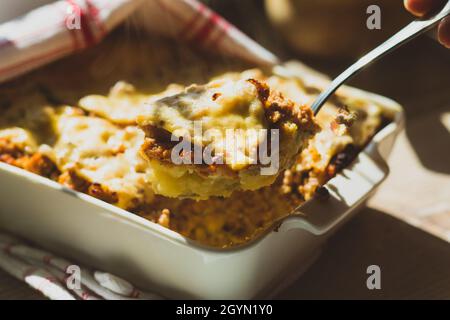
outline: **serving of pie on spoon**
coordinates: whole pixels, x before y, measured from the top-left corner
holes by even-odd
[[[255,190],[273,183],[280,172],[291,166],[299,152],[306,147],[309,139],[317,132],[319,128],[309,107],[296,104],[271,88],[264,82],[250,78],[251,79],[227,79],[215,80],[205,85],[191,85],[181,92],[147,104],[144,111],[137,118],[137,123],[145,131],[145,141],[140,152],[148,162],[152,169],[151,183],[155,193],[170,197],[201,199],[206,199],[212,196],[230,196],[233,191],[242,190]]]

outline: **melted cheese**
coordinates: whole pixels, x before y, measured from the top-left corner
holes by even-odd
[[[245,80],[235,81],[227,81],[220,80],[212,82],[205,86],[195,85],[190,86],[182,93],[164,98],[153,103],[149,103],[144,113],[138,116],[138,124],[142,126],[153,125],[160,127],[179,137],[186,136],[195,144],[201,146],[210,145],[216,155],[223,156],[226,164],[234,170],[239,170],[256,160],[251,158],[250,148],[256,148],[264,137],[257,137],[251,140],[248,129],[260,129],[267,128],[267,123],[264,116],[264,108],[258,96],[255,86]],[[236,152],[228,152],[226,145],[237,145]],[[199,121],[202,132],[197,133],[193,121]],[[230,129],[242,129],[242,131],[232,135],[226,132]],[[201,134],[209,130],[214,134],[211,135]],[[246,148],[246,141],[253,143]]]
[[[155,177],[153,184],[156,192],[169,197],[190,197],[203,200],[211,196],[229,196],[234,190],[255,190],[273,183],[279,172],[292,164],[299,149],[302,149],[305,138],[310,136],[314,130],[312,117],[299,119],[300,107],[285,99],[277,93],[272,91],[264,84],[252,79],[226,77],[222,79],[217,79],[205,85],[192,85],[181,93],[161,99],[148,105],[145,112],[137,118],[138,124],[145,129],[149,126],[172,134],[172,138],[183,137],[183,141],[191,142],[195,154],[195,146],[201,146],[200,155],[204,148],[213,151],[213,157],[222,161],[220,165],[224,165],[237,174],[226,174],[226,170],[216,170],[205,174],[202,162],[192,163],[169,163],[151,153],[149,158]],[[271,160],[279,163],[273,164],[271,173],[262,173],[258,150],[265,144],[270,144],[268,133],[274,123],[270,121],[277,122],[279,132],[277,144],[271,149],[278,154]],[[272,111],[279,112],[277,118],[282,120],[271,120],[268,115]],[[154,136],[154,131],[150,130],[149,139],[162,139]],[[299,125],[303,119],[305,126],[304,132]]]
[[[134,200],[145,201],[151,201],[154,193],[146,179],[148,167],[140,156],[138,151],[144,139],[144,133],[137,128],[132,126],[120,128],[103,119],[85,116],[61,115],[57,121],[57,129],[59,133],[59,137],[53,148],[53,153],[57,164],[62,172],[73,169],[82,177],[93,183],[98,183],[117,193],[119,198],[118,206],[125,208],[131,208]]]
[[[137,116],[143,112],[146,104],[157,100],[164,96],[174,94],[182,90],[181,86],[174,84],[169,86],[164,92],[157,94],[145,94],[139,91],[132,85],[126,82],[120,81],[110,90],[108,96],[98,95],[90,95],[80,99],[79,106],[85,110],[116,123],[126,125],[134,124]]]

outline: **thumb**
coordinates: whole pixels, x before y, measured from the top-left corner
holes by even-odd
[[[404,0],[404,5],[407,10],[414,15],[420,17],[424,16],[438,9],[443,6],[446,1],[447,0]]]
[[[446,47],[450,49],[450,17],[445,17],[441,22],[438,28],[438,36],[439,42],[445,46]]]

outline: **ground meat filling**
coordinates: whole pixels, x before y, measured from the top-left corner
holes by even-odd
[[[119,199],[117,193],[109,190],[104,186],[99,183],[92,183],[83,178],[74,170],[69,170],[61,174],[58,178],[58,182],[74,190],[85,193],[94,197],[101,200],[111,204],[117,203]]]
[[[143,128],[146,138],[144,143],[142,147],[142,150],[148,158],[166,162],[171,162],[171,154],[173,147],[178,143],[175,141],[171,141],[171,133],[161,128],[156,127],[151,125],[148,125]]]
[[[12,165],[20,167],[23,167],[20,165],[20,159],[22,159],[25,155],[24,151],[22,150],[12,143],[7,139],[1,139],[0,137],[0,161]]]
[[[24,162],[23,167],[26,170],[48,178],[54,180],[61,174],[54,162],[46,156],[39,153],[35,153]]]
[[[75,170],[71,170],[61,173],[54,162],[45,155],[38,152],[30,154],[21,149],[6,139],[0,139],[0,161],[23,169],[58,182],[74,190],[82,192],[109,203],[113,204],[118,202],[118,198],[117,193],[110,191],[99,183],[91,183],[81,177]]]
[[[158,160],[167,164],[172,164],[171,156],[173,149],[178,142],[179,141],[171,141],[171,133],[163,129],[150,125],[148,125],[143,127],[146,137],[141,149],[144,154],[150,159]],[[192,165],[200,175],[207,176],[213,174],[217,174],[219,170],[222,175],[230,176],[232,177],[238,174],[232,170],[227,166],[223,164],[208,164],[203,162],[200,164]],[[191,163],[194,163],[194,151],[191,149],[190,153],[186,155],[183,149],[179,155],[181,159],[187,157],[191,158]]]
[[[298,127],[311,133],[312,134],[316,132],[321,128],[313,121],[314,116],[312,111],[308,106],[304,105],[297,109],[293,101],[285,98],[282,93],[271,91],[267,84],[254,79],[248,79],[247,81],[251,83],[257,88],[258,96],[265,109],[265,116],[269,123],[271,128],[283,129],[285,123],[295,123]]]
[[[0,161],[26,170],[31,172],[51,179],[56,180],[60,173],[53,161],[46,156],[42,154],[38,153],[30,154],[20,148],[16,145],[12,143],[7,139],[0,139]]]

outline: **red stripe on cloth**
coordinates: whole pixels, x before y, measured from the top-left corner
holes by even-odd
[[[99,16],[100,9],[93,4],[90,0],[86,0],[87,6],[88,11],[91,17],[92,17],[101,33],[102,38],[107,32],[105,27]]]
[[[204,43],[211,33],[217,26],[217,23],[221,18],[218,14],[212,11],[208,10],[206,14],[204,15],[209,14],[209,16],[203,27],[195,34],[193,36],[191,41],[195,43],[199,43],[200,44]]]
[[[13,46],[17,42],[36,37],[36,36],[47,32],[57,27],[61,26],[62,23],[66,27],[67,17],[63,17],[65,18],[61,21],[56,22],[58,23],[53,23],[42,28],[38,28],[29,33],[26,34],[19,37],[15,37],[11,39],[0,39],[0,50],[6,47]],[[97,24],[99,29],[102,33],[106,33],[105,27],[98,14],[102,10],[111,7],[111,2],[109,2],[103,6],[99,7],[93,6],[95,7],[94,16],[98,21]],[[73,37],[74,47],[78,48],[82,47],[78,44],[74,44],[77,40],[76,36],[72,35],[76,32],[71,32],[71,36]],[[69,6],[78,5],[71,0],[66,0]],[[78,31],[76,30],[68,30],[71,31]],[[63,13],[64,16],[67,13]]]
[[[218,20],[217,27],[218,30],[216,36],[208,43],[208,47],[211,48],[217,48],[222,40],[224,39],[224,37],[228,35],[228,33],[232,26],[230,23],[221,17],[219,22]]]
[[[84,41],[84,45],[79,43],[77,34],[80,30],[74,29],[68,29],[72,38],[74,45],[74,49],[79,49],[90,46],[97,43],[101,38],[107,34],[107,29],[101,19],[100,14],[101,10],[107,9],[111,7],[111,3],[110,2],[103,6],[99,7],[94,4],[89,0],[85,0],[86,6],[86,11],[82,8],[73,0],[66,0],[69,6],[72,6],[74,11],[80,14],[81,31]],[[94,22],[98,31],[100,31],[100,35],[99,37],[95,35],[95,31],[92,28]],[[67,22],[68,17],[64,20]]]
[[[65,28],[68,32],[72,40],[73,46],[74,51],[82,48],[82,44],[78,41],[78,35],[77,37],[78,31],[77,29],[70,29],[68,26],[68,21],[69,17],[66,15],[69,13],[69,10],[68,10],[64,13],[66,16],[65,15],[64,22],[64,26]],[[71,0],[66,0],[68,6],[70,6],[66,9],[69,9],[71,7],[76,10],[76,6],[75,9]]]
[[[83,34],[86,46],[90,46],[95,44],[96,40],[94,35],[91,29],[90,21],[90,17],[88,13],[87,13],[83,10],[81,10],[80,15],[81,30]]]
[[[80,23],[80,29],[84,39],[84,43],[85,47],[88,47],[96,43],[96,38],[94,33],[91,27],[91,22],[93,22],[93,18],[91,17],[89,9],[86,10],[79,5],[73,0],[67,0],[68,4],[72,7],[72,11],[79,15]]]
[[[187,36],[188,32],[194,29],[198,23],[202,21],[200,18],[203,16],[206,8],[206,6],[201,3],[199,3],[198,9],[197,9],[195,14],[193,16],[188,22],[189,23],[185,24],[177,38],[183,39]]]
[[[11,66],[5,67],[7,68],[0,69],[0,76],[3,76],[5,73],[14,71],[15,69],[24,68],[28,65],[29,65],[40,60],[45,60],[53,57],[63,53],[70,52],[72,51],[72,46],[68,47],[66,47],[58,49],[52,51],[36,57],[34,57]]]

